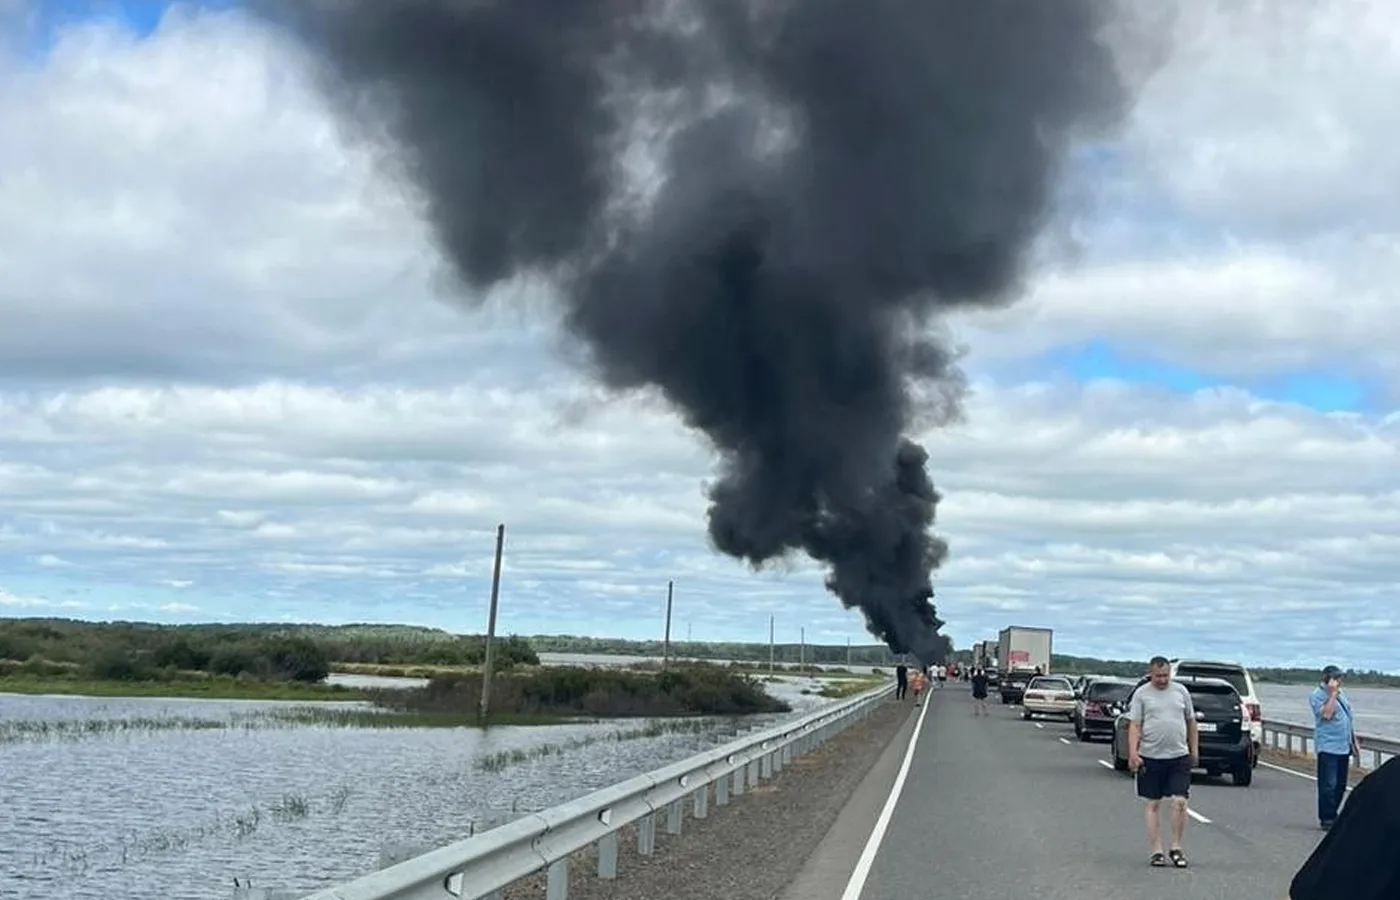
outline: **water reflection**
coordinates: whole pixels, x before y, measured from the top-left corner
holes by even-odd
[[[26,740],[0,745],[0,881],[14,900],[116,900],[159,897],[174,900],[226,900],[234,880],[307,891],[372,870],[385,845],[438,846],[679,759],[734,737],[737,728],[763,727],[784,715],[715,722],[713,731],[615,740],[617,732],[646,727],[647,721],[490,729],[394,729],[311,727],[238,728],[239,719],[290,706],[278,702],[129,698],[33,697],[0,695],[0,721],[72,722],[135,719],[218,719],[234,726],[226,729],[106,731],[80,740]],[[821,704],[815,681],[796,677],[768,685],[771,692],[795,705],[795,714]],[[523,759],[496,771],[481,771],[480,758],[519,750]],[[590,741],[563,753],[530,756],[532,748]],[[317,707],[356,708],[356,703],[328,703]]]

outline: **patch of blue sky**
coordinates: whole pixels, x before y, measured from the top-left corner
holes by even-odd
[[[157,30],[163,18],[172,7],[223,9],[239,5],[239,0],[32,0],[9,27],[18,31],[24,50],[33,58],[42,59],[65,28],[85,22],[118,23],[140,37],[148,37]]]
[[[1154,386],[1183,394],[1216,388],[1238,387],[1266,400],[1296,404],[1325,412],[1367,412],[1373,407],[1373,389],[1361,378],[1337,371],[1308,371],[1253,377],[1225,376],[1156,360],[1116,348],[1107,340],[1095,339],[1074,347],[1057,349],[1042,359],[1039,364],[1055,373],[1067,375],[1080,382],[1111,380]]]

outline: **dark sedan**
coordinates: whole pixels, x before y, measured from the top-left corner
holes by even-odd
[[[1074,721],[1074,731],[1079,740],[1087,742],[1097,736],[1112,738],[1116,718],[1127,709],[1127,702],[1135,684],[1132,680],[1107,677],[1098,677],[1087,681],[1078,693]]]

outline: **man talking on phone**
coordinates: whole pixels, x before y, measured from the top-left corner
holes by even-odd
[[[1320,827],[1325,830],[1331,828],[1335,821],[1348,784],[1352,756],[1360,760],[1360,750],[1354,729],[1352,712],[1349,702],[1342,692],[1342,669],[1330,664],[1322,671],[1322,683],[1311,693],[1311,706],[1314,716],[1314,746],[1316,761],[1318,818]]]

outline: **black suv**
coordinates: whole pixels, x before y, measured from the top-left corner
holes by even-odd
[[[1190,692],[1195,708],[1198,727],[1200,757],[1197,768],[1202,769],[1209,775],[1216,776],[1228,771],[1235,786],[1249,786],[1252,782],[1255,752],[1248,727],[1245,709],[1240,695],[1228,681],[1216,678],[1187,676],[1174,679]],[[1131,694],[1114,724],[1112,744],[1113,767],[1119,771],[1128,771],[1128,712],[1131,700]],[[1132,691],[1142,690],[1149,679],[1143,677]]]
[[[1127,701],[1135,687],[1135,683],[1127,679],[1105,677],[1089,679],[1076,697],[1076,708],[1074,720],[1074,731],[1079,740],[1087,742],[1096,736],[1111,737],[1114,730],[1114,724],[1119,715],[1127,710]]]
[[[1022,702],[1027,684],[1038,674],[1034,668],[1018,668],[1005,673],[1001,678],[998,685],[1002,704],[1016,704]]]

